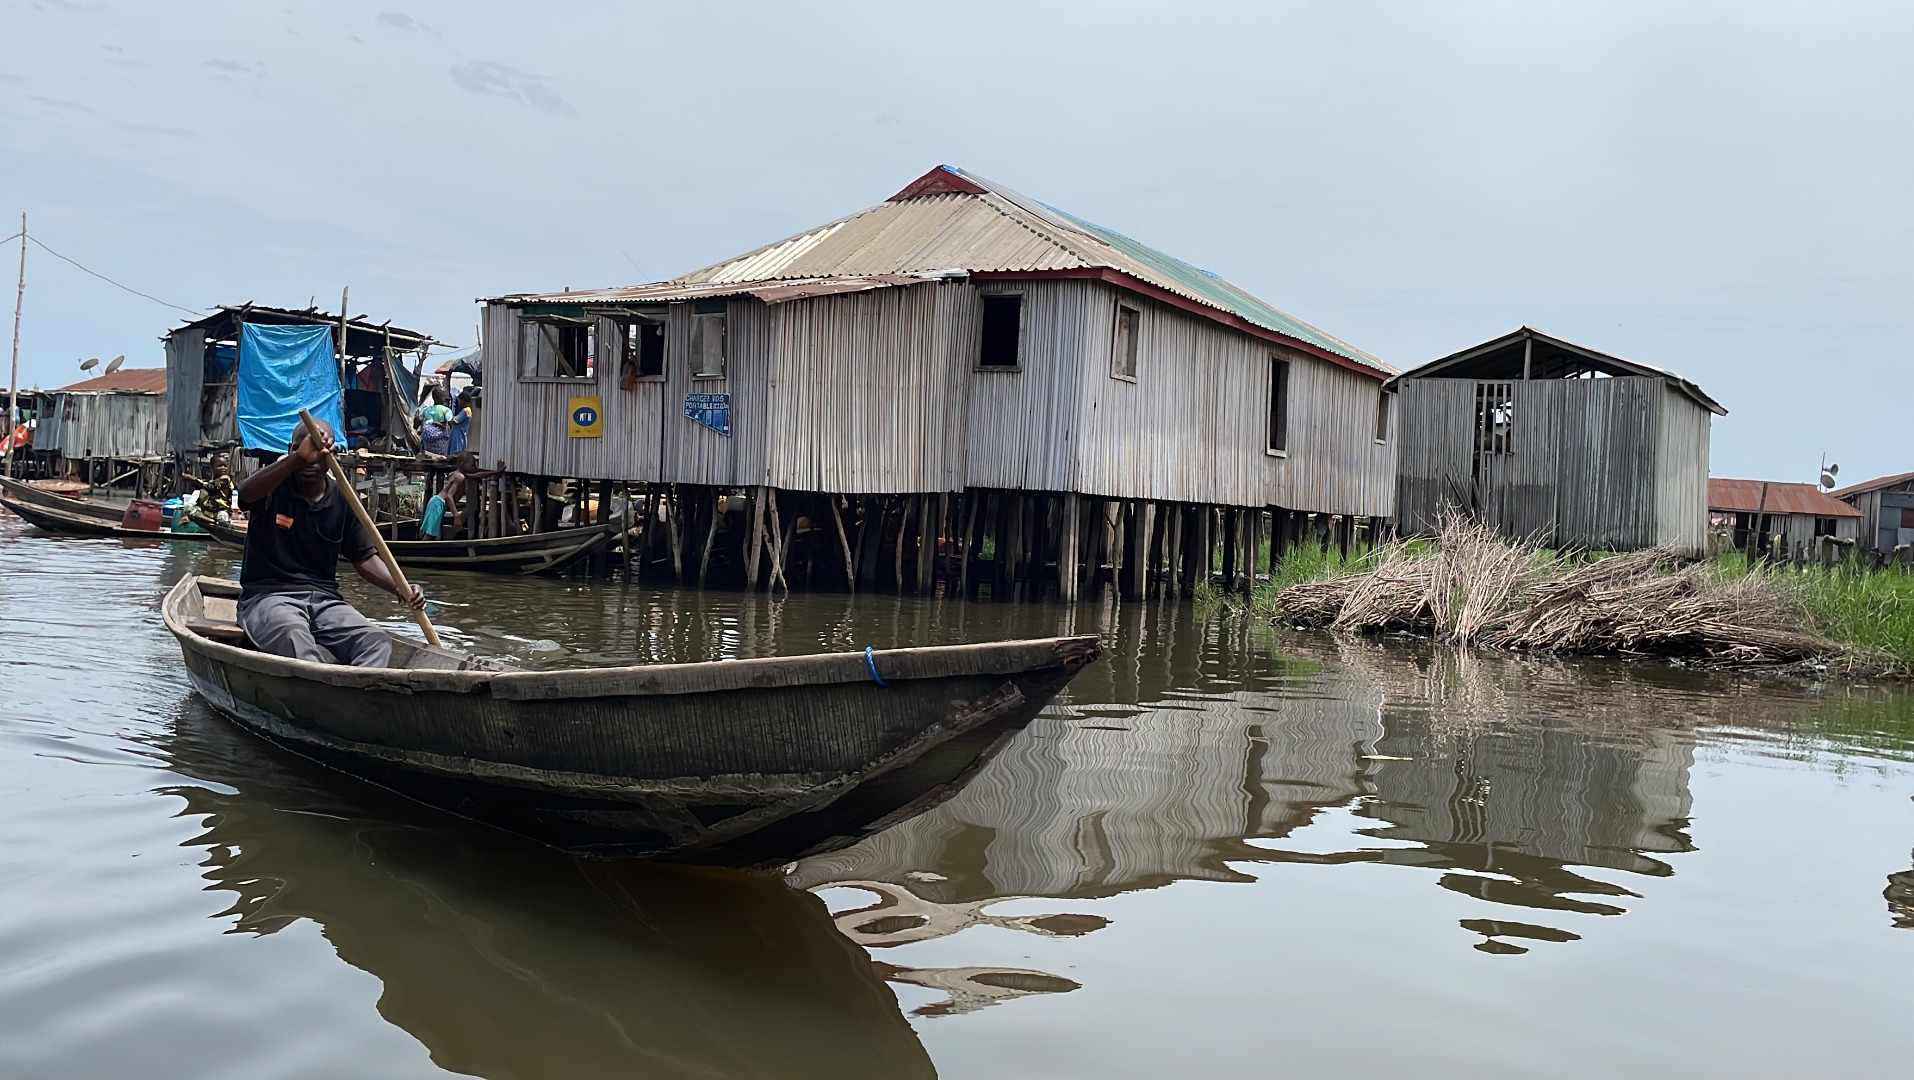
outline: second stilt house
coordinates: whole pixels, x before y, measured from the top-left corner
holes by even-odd
[[[935,168],[881,204],[673,280],[635,287],[502,296],[486,301],[483,367],[487,376],[482,457],[537,476],[809,494],[786,514],[837,532],[847,575],[872,578],[864,548],[897,565],[880,576],[928,583],[939,555],[961,579],[989,548],[992,571],[1040,589],[1053,580],[1067,598],[1105,566],[1125,566],[1126,592],[1186,586],[1210,573],[1212,550],[1245,569],[1271,525],[1292,529],[1300,513],[1375,520],[1392,514],[1395,462],[1382,362],[1205,271],[957,168]]]

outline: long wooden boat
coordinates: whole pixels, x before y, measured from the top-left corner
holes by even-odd
[[[236,622],[237,583],[188,576],[165,597],[162,617],[179,641],[191,681],[217,712],[288,749],[427,803],[570,850],[743,866],[771,865],[837,849],[930,808],[956,792],[1002,743],[1028,723],[1101,650],[1093,636],[703,663],[548,671],[484,671],[470,658],[394,636],[393,669],[364,669],[302,661],[249,649]]]
[[[528,574],[558,570],[601,549],[625,531],[623,520],[613,520],[602,525],[515,536],[464,540],[388,540],[389,547],[402,566],[430,569],[461,570]],[[190,519],[221,543],[244,549],[246,527],[220,523],[207,516],[194,513]]]
[[[0,495],[0,504],[33,525],[45,531],[75,535],[120,537],[125,539],[207,541],[213,538],[204,531],[178,531],[162,528],[155,531],[123,527],[118,516],[108,520],[80,506],[71,508],[20,501]]]
[[[69,495],[29,482],[7,477],[0,477],[0,497],[13,502],[70,513],[78,513],[117,525],[122,520],[126,507],[77,495]]]

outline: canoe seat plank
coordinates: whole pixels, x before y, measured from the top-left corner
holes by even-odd
[[[202,618],[192,618],[185,621],[187,627],[194,632],[210,639],[228,644],[243,646],[247,644],[247,636],[243,627],[236,622]]]

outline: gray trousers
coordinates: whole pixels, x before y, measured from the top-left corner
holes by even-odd
[[[347,603],[316,592],[268,594],[240,600],[237,618],[254,645],[262,651],[308,661],[380,668],[391,666],[391,638]]]

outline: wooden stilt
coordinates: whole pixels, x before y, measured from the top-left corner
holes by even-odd
[[[916,495],[918,528],[917,544],[916,591],[921,595],[929,595],[932,589],[939,519],[933,517],[934,501],[932,496],[925,494]]]
[[[965,522],[962,536],[961,563],[959,574],[959,591],[964,597],[969,598],[969,582],[971,566],[979,543],[979,503],[983,501],[983,493],[974,489],[967,489],[963,494]]]
[[[839,541],[844,562],[845,578],[847,591],[856,593],[856,568],[849,537],[841,514],[837,495],[826,495],[825,499],[829,506]]]
[[[781,587],[789,594],[789,584],[785,572],[797,518],[796,514],[792,514],[789,532],[781,525],[777,489],[766,488],[769,516],[769,532],[765,539],[770,546],[772,563],[766,584],[768,594],[774,587]]]
[[[752,490],[752,523],[744,542],[743,558],[747,591],[755,591],[762,557],[762,544],[765,525],[765,487],[759,486]]]
[[[700,588],[705,587],[711,558],[721,516],[719,512],[719,495],[716,488],[705,488],[708,498],[704,500],[704,505],[709,516],[709,523],[700,561],[698,583]]]
[[[1078,593],[1078,561],[1081,547],[1080,526],[1080,497],[1074,493],[1063,494],[1061,536],[1058,571],[1059,587],[1059,600],[1065,603],[1075,603]]]

